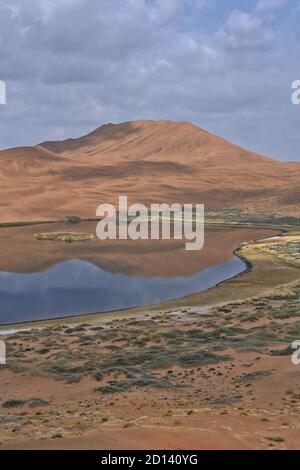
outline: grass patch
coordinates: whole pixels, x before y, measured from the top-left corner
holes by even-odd
[[[4,408],[15,408],[20,407],[26,405],[26,401],[24,400],[10,399],[6,401],[2,404],[3,409]]]
[[[240,378],[236,380],[236,383],[245,383],[257,380],[264,377],[270,376],[272,373],[272,371],[270,370],[266,370],[262,371],[257,371],[249,373],[244,375]]]
[[[68,243],[79,242],[86,242],[91,241],[95,239],[95,235],[87,233],[67,232],[51,232],[45,233],[47,232],[43,233],[38,233],[34,234],[34,238],[38,240],[47,241],[60,241]]]

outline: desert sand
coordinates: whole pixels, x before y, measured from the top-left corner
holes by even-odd
[[[274,213],[286,215],[299,215],[300,181],[300,163],[283,163],[254,153],[234,145],[187,122],[141,120],[117,124],[109,124],[102,126],[84,137],[57,142],[46,142],[33,147],[9,149],[0,152],[0,222],[46,220],[59,220],[68,215],[76,215],[86,218],[95,217],[96,209],[103,202],[117,202],[119,194],[127,194],[130,202],[139,202],[147,204],[154,202],[204,203],[206,207],[215,209],[236,208],[251,212]]]

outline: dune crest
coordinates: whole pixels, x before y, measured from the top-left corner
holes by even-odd
[[[143,202],[147,204],[154,202],[204,203],[207,207],[215,209],[238,208],[251,212],[263,212],[296,216],[300,215],[300,163],[283,163],[241,148],[188,122],[140,120],[118,124],[107,124],[80,138],[54,142],[45,142],[33,147],[23,147],[0,151],[0,222],[59,219],[71,214],[83,217],[95,217],[96,207],[103,202],[116,202],[120,194],[127,194],[130,202]]]

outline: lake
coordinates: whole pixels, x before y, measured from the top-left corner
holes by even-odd
[[[41,226],[31,226],[0,229],[0,324],[8,324],[124,309],[151,304],[156,304],[206,290],[227,279],[232,278],[246,269],[245,263],[232,252],[243,241],[272,235],[275,231],[246,228],[220,227],[206,228],[205,248],[197,253],[184,250],[184,241],[144,241],[118,240],[101,242],[97,240],[91,242],[67,244],[63,242],[38,241],[33,238],[34,233],[41,231],[76,231],[93,233],[96,225],[90,222],[72,226],[65,224],[52,224]]]

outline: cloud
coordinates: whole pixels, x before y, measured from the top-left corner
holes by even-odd
[[[236,10],[230,14],[225,25],[219,33],[220,40],[223,41],[224,45],[230,48],[237,49],[253,49],[265,46],[272,38],[272,32],[267,26],[263,18],[255,14],[250,14]]]
[[[287,3],[282,0],[259,0],[251,11],[240,9],[241,2],[230,0],[232,7],[229,14],[222,0],[82,0],[0,0],[0,80],[7,81],[7,105],[0,107],[1,137],[0,146],[31,144],[39,141],[80,135],[106,122],[115,122],[138,118],[154,118],[187,119],[246,146],[287,158],[295,158],[295,140],[288,139],[289,132],[294,136],[299,134],[295,128],[295,108],[290,108],[290,82],[299,78],[297,69],[300,45],[294,41],[294,49],[290,48],[290,35],[274,26],[282,8],[287,8]],[[284,144],[278,141],[283,126],[287,137]],[[260,137],[256,127],[262,129]]]
[[[220,39],[223,41],[226,46],[236,49],[253,49],[267,46],[273,38],[272,23],[274,17],[274,13],[285,5],[286,0],[259,0],[252,12],[246,12],[238,10],[233,10],[230,14],[225,24],[218,33]]]
[[[287,0],[259,0],[255,9],[255,11],[259,14],[265,14],[272,13],[278,9],[283,7],[286,4]]]

